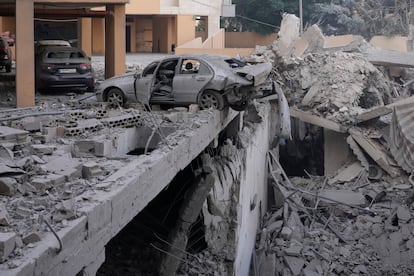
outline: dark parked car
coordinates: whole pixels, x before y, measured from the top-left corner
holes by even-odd
[[[104,81],[97,86],[96,92],[98,101],[106,101],[112,106],[124,106],[126,102],[140,102],[146,105],[156,104],[170,106],[185,106],[191,104],[197,104],[203,109],[211,108],[222,109],[227,105],[236,110],[243,110],[251,98],[263,96],[263,94],[272,91],[268,81],[268,76],[272,69],[272,63],[264,63],[252,65],[224,55],[204,54],[191,54],[171,56],[150,64],[141,72],[129,73],[113,77]]]
[[[80,89],[85,89],[88,91],[94,91],[94,80],[91,63],[89,57],[80,49],[73,47],[50,46],[43,49],[41,53],[36,58],[36,87],[39,92],[61,89],[63,90]]]
[[[5,68],[6,72],[11,72],[12,64],[12,59],[10,46],[6,39],[5,39],[2,37],[0,37],[0,69],[1,69]]]

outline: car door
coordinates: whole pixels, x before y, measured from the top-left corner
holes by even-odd
[[[174,97],[176,102],[183,103],[196,103],[198,94],[213,77],[213,72],[207,64],[203,60],[194,58],[183,58],[180,65],[180,69],[175,76],[173,80],[173,91]],[[188,66],[190,62],[193,65]]]
[[[137,101],[143,104],[147,104],[149,103],[151,88],[153,84],[156,69],[159,64],[158,60],[157,62],[150,63],[147,67],[145,67],[141,74],[138,74],[135,79],[134,84],[135,96]]]

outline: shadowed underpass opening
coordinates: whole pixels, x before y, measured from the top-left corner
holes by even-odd
[[[311,175],[316,175],[320,176],[324,175],[324,139],[323,128],[318,127],[313,125],[300,122],[297,120],[292,120],[292,140],[285,140],[281,141],[279,149],[280,159],[280,163],[288,176],[294,176],[305,177]]]
[[[200,165],[197,159],[184,169],[180,171],[164,191],[163,191],[153,200],[122,230],[107,244],[105,251],[106,259],[98,271],[96,275],[126,276],[131,275],[159,275],[159,270],[162,258],[167,254],[169,245],[168,238],[170,233],[179,219],[180,209],[188,191],[194,184],[196,177],[195,171]],[[206,244],[204,238],[204,227],[202,215],[198,215],[196,222],[192,224],[188,236],[188,245],[186,251],[190,253],[196,253],[206,248]]]

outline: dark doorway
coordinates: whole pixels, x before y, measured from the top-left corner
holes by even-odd
[[[130,25],[126,25],[126,53],[131,52],[131,27]]]

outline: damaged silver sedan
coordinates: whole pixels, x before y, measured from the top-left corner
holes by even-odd
[[[266,96],[271,92],[271,83],[268,78],[272,68],[272,63],[249,64],[237,59],[222,55],[208,54],[191,54],[171,56],[151,63],[140,72],[128,73],[110,78],[100,83],[96,90],[98,101],[108,102],[111,107],[125,106],[126,102],[139,102],[147,106],[153,105],[170,106],[187,106],[191,104],[198,104],[201,109],[215,108],[220,110],[227,106],[238,111],[245,109],[249,100]]]

